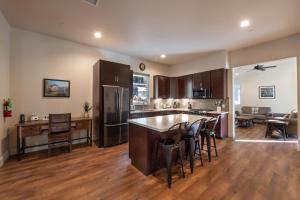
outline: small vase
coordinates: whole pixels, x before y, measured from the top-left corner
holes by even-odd
[[[84,115],[85,118],[89,118],[89,113],[87,112],[85,112]]]

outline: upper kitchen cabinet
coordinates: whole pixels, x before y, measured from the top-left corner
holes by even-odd
[[[178,98],[193,98],[193,77],[192,75],[188,75],[186,76],[178,77]]]
[[[130,86],[132,85],[131,80],[132,80],[131,75],[132,77],[132,72],[130,71],[130,67],[131,66],[118,63],[110,62],[111,61],[100,60],[100,72],[101,70],[100,77],[100,82],[103,83],[118,85],[126,86]]]
[[[170,98],[177,99],[178,99],[178,78],[176,77],[171,77],[170,80]]]
[[[157,75],[153,77],[154,89],[153,87],[154,94],[154,98],[160,98],[165,99],[170,98],[170,77],[163,76]]]
[[[193,89],[197,90],[203,88],[209,89],[211,86],[211,72],[209,71],[205,72],[204,72],[193,74]]]
[[[216,70],[210,71],[211,75],[211,98],[216,99],[226,99],[227,97],[227,70],[225,69],[218,69]]]

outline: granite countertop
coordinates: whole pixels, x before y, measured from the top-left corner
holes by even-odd
[[[160,132],[166,132],[172,126],[178,123],[184,122],[188,122],[191,123],[197,120],[205,118],[209,120],[212,117],[207,117],[198,115],[184,114],[174,114],[170,115],[160,116],[143,118],[131,119],[127,121],[130,123],[131,123],[147,128]]]
[[[160,108],[162,109],[152,109],[138,110],[130,111],[131,114],[141,113],[154,112],[169,111],[190,111],[190,109],[184,108],[168,108],[164,109]]]
[[[214,111],[210,111],[206,113],[211,114],[227,114],[230,112],[226,111],[220,111],[222,112]]]
[[[166,109],[154,109],[138,110],[130,111],[130,114],[147,113],[152,112],[157,112],[172,111],[183,111],[190,112],[191,110],[187,108],[168,108]],[[210,111],[206,113],[211,114],[227,114],[230,112],[224,111],[220,112],[214,111]]]

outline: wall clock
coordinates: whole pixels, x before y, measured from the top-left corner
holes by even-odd
[[[147,68],[146,67],[144,63],[140,63],[139,68],[142,72],[143,71]]]

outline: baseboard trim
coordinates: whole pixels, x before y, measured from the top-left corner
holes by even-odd
[[[9,156],[8,151],[4,152],[5,153],[1,156],[0,157],[0,167],[2,167],[6,160],[7,160]]]

